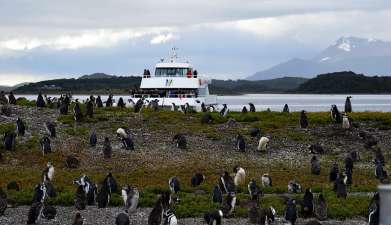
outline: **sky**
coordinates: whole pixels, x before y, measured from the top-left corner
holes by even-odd
[[[68,0],[64,1],[42,0],[0,0],[0,85],[13,85],[18,83],[60,78],[69,78],[99,72],[124,76],[140,75],[145,67],[152,70],[159,59],[167,57],[171,48],[176,46],[181,60],[191,62],[200,73],[212,78],[223,79],[235,79],[244,78],[264,69],[292,58],[311,58],[343,36],[353,36],[386,40],[391,40],[391,1],[387,0],[167,0],[142,0]]]

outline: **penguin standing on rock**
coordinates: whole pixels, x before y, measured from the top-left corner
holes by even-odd
[[[368,212],[369,211],[368,221],[368,225],[379,225],[380,213],[380,196],[378,192],[376,192],[373,197],[369,206]]]
[[[330,114],[331,112],[331,117],[332,121],[334,121],[336,123],[342,123],[342,120],[341,115],[336,105],[332,105],[331,107]]]
[[[313,204],[313,195],[310,188],[309,190],[308,187],[305,191],[303,199],[301,206],[301,212],[303,216],[303,217],[307,218],[312,216],[313,214],[314,205]]]
[[[111,158],[112,152],[111,142],[110,141],[108,137],[105,137],[104,143],[103,146],[103,150],[104,158]]]
[[[111,193],[110,187],[107,182],[103,182],[102,186],[99,191],[97,195],[96,200],[98,204],[98,208],[106,208],[108,205],[110,201],[112,192]]]
[[[138,190],[136,187],[132,188],[128,185],[122,188],[121,194],[124,204],[125,208],[128,213],[133,212],[137,209],[139,202],[140,195]]]
[[[236,138],[236,146],[237,150],[241,152],[245,152],[246,148],[246,146],[244,138],[242,135],[238,134]]]
[[[224,192],[228,194],[229,193],[234,193],[236,192],[236,188],[234,180],[229,174],[226,170],[221,177],[220,176],[219,183],[220,189]]]
[[[39,93],[37,98],[36,105],[38,107],[42,108],[46,106],[46,104],[42,95],[42,93]]]
[[[249,104],[249,111],[252,112],[256,112],[256,109],[253,103],[249,102],[251,103],[247,103]]]
[[[74,199],[74,204],[76,209],[79,210],[84,210],[86,207],[87,202],[86,195],[83,185],[79,185],[76,192]]]
[[[173,139],[173,141],[177,142],[176,143],[176,146],[181,149],[186,149],[187,147],[187,141],[185,135],[181,134],[176,134]]]
[[[285,104],[283,108],[283,113],[289,113],[289,108],[288,104]]]
[[[117,104],[117,107],[124,108],[125,108],[126,104],[123,99],[124,98],[120,97]]]
[[[223,208],[222,208],[224,215],[228,216],[232,215],[233,212],[235,208],[237,197],[236,199],[236,194],[233,192],[229,192],[231,193],[228,193],[223,204]]]
[[[54,178],[54,174],[55,172],[54,167],[51,162],[48,162],[46,167],[42,173],[43,179],[43,181],[47,181],[52,182]]]
[[[94,111],[94,104],[92,99],[89,99],[86,104],[86,116],[90,117],[91,118],[93,117]]]
[[[3,142],[5,150],[13,150],[15,148],[16,140],[16,134],[13,132],[7,132],[4,134],[3,141]]]
[[[74,107],[73,110],[74,120],[78,122],[80,122],[83,118],[83,114],[82,114],[80,106],[78,102],[76,102]]]
[[[222,219],[224,215],[222,210],[213,210],[215,211],[205,213],[204,215],[204,219],[207,225],[221,225],[222,223]]]
[[[53,138],[57,137],[56,136],[56,130],[55,126],[56,126],[54,123],[50,122],[46,122],[45,125],[46,130],[49,136]]]
[[[96,185],[94,185],[90,179],[85,175],[82,176],[82,177],[73,181],[73,183],[79,186],[82,186],[86,195],[87,205],[92,205],[95,203],[95,199],[97,190]]]
[[[353,97],[349,96],[347,98],[346,96],[345,107],[345,113],[350,113],[352,112],[352,108],[351,101],[350,99]]]
[[[21,119],[21,118],[18,117],[17,122],[16,120],[16,125],[17,131],[19,136],[24,136],[25,134],[25,132],[26,128],[24,123]]]
[[[243,107],[241,112],[244,113],[244,114],[248,112],[247,107],[245,106]]]
[[[217,185],[213,188],[212,193],[212,202],[214,203],[218,203],[222,204],[223,200],[223,194],[219,186]]]
[[[96,147],[97,141],[97,136],[95,131],[93,131],[90,136],[89,141],[91,147]]]
[[[289,199],[286,204],[285,213],[285,220],[290,222],[292,224],[290,225],[294,225],[297,219],[297,212],[295,200]]]
[[[102,108],[103,107],[103,103],[101,99],[101,96],[97,96],[95,104],[96,104],[97,108]]]
[[[342,175],[344,174],[340,172],[336,181],[335,180],[334,188],[335,192],[336,190],[337,198],[345,198],[346,200],[347,194],[347,189],[345,181],[345,175]]]
[[[306,129],[308,126],[308,120],[307,116],[306,111],[302,110],[300,116],[300,127],[304,129]]]
[[[175,194],[179,192],[181,190],[180,185],[180,183],[177,177],[173,176],[175,177],[171,177],[169,180],[169,182],[168,182],[171,193],[175,193]]]
[[[235,172],[234,181],[235,185],[238,186],[245,183],[245,179],[246,175],[245,170],[243,168],[239,166],[235,166],[233,170],[234,174]]]
[[[175,215],[172,211],[173,210],[169,209],[165,211],[163,217],[164,217],[164,221],[163,225],[176,225],[178,224],[177,219]]]
[[[49,138],[47,137],[43,137],[40,141],[41,150],[43,155],[44,155],[48,154],[52,152],[51,146],[51,142]]]
[[[106,107],[112,107],[113,105],[113,95],[111,94],[110,93],[106,102]]]
[[[219,112],[221,113],[219,113],[221,117],[226,117],[229,111],[229,108],[228,110],[227,104],[223,104],[223,109]]]
[[[191,186],[195,187],[200,185],[204,182],[205,178],[205,176],[201,173],[196,173],[191,179]]]
[[[154,207],[149,215],[148,220],[148,225],[161,225],[163,219],[164,213],[164,212],[168,210],[171,199],[171,196],[169,192],[164,192],[158,199],[156,202]]]
[[[248,186],[249,196],[250,194],[251,200],[258,200],[260,195],[262,195],[262,192],[260,188],[257,184],[255,180],[253,179],[249,182]]]
[[[345,129],[350,129],[350,122],[348,116],[345,114],[343,114],[342,119],[342,128]]]
[[[8,96],[8,100],[9,104],[16,105],[16,101],[17,102],[15,97],[12,91],[11,91]]]
[[[316,218],[320,220],[327,220],[327,205],[326,200],[323,195],[324,194],[319,194],[318,198],[315,203],[314,206],[314,213]]]

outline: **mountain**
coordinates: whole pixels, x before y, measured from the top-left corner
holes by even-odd
[[[79,79],[105,79],[117,77],[113,75],[109,75],[104,73],[95,73],[88,75],[84,75],[78,78]]]
[[[309,80],[300,85],[294,92],[299,93],[329,94],[333,93],[334,94],[374,94],[391,93],[391,76],[365,76],[361,74],[357,74],[351,71],[343,71],[345,72],[340,72],[324,74],[319,75],[315,78]]]
[[[339,71],[353,71],[357,73],[362,73],[370,76],[379,75],[391,75],[391,64],[389,63],[391,59],[391,42],[383,41],[375,39],[368,39],[353,37],[342,37],[336,41],[336,43],[325,49],[311,59],[292,59],[274,66],[266,70],[258,72],[246,79],[252,80],[260,80],[269,79],[286,76],[294,76],[310,78],[314,77],[317,74],[329,73]]]
[[[13,86],[1,86],[0,84],[0,91],[3,91],[7,92],[12,91],[22,86],[29,84],[30,83],[25,82],[23,83],[17,84]]]

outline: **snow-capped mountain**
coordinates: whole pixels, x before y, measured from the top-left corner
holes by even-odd
[[[310,78],[322,73],[336,72],[341,71],[353,71],[357,73],[362,73],[368,75],[391,75],[391,42],[388,42],[370,38],[368,39],[353,37],[343,37],[311,59],[293,59],[275,66],[269,69],[257,73],[247,78],[250,80],[259,80],[275,78],[287,76],[296,76]]]

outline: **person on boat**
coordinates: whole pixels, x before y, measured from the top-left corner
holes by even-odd
[[[192,72],[189,68],[187,71],[187,77],[190,78],[192,77]]]

